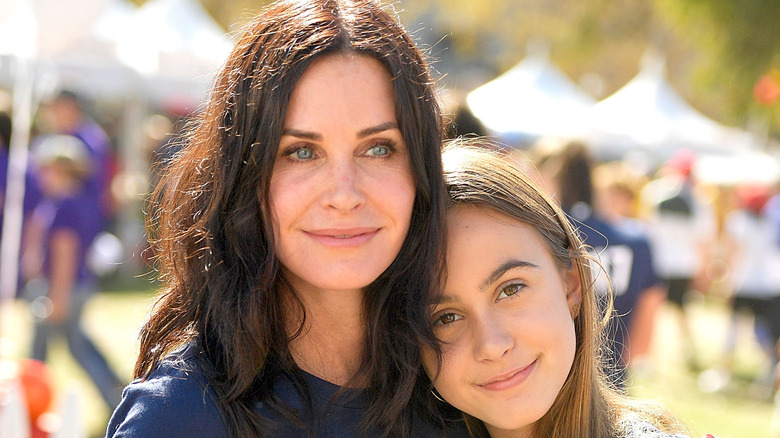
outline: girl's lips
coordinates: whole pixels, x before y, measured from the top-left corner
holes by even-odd
[[[345,229],[323,229],[311,231],[304,231],[307,235],[324,246],[344,248],[361,246],[369,241],[379,232],[380,228],[347,228]]]
[[[538,360],[537,358],[528,366],[495,376],[489,379],[484,383],[478,384],[478,386],[484,389],[492,391],[500,391],[512,388],[523,382],[534,370]]]

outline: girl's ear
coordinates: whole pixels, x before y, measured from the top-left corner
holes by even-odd
[[[582,289],[581,278],[579,274],[579,270],[576,264],[572,264],[574,265],[566,271],[564,277],[564,281],[567,293],[566,296],[568,306],[570,310],[570,313],[573,319],[577,317],[580,310],[582,299]]]

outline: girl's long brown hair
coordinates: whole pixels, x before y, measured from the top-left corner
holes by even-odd
[[[336,53],[354,53],[372,57],[382,63],[392,76],[398,124],[409,150],[416,187],[416,194],[409,235],[393,264],[367,288],[364,303],[366,326],[360,375],[368,376],[370,404],[364,418],[364,428],[376,427],[387,435],[410,436],[415,400],[410,401],[420,367],[419,339],[428,344],[434,341],[424,308],[439,285],[443,255],[443,218],[446,195],[441,174],[441,119],[426,61],[391,12],[368,0],[289,0],[272,4],[247,25],[217,78],[209,103],[194,123],[181,152],[172,160],[151,198],[148,231],[157,251],[156,265],[164,286],[140,334],[141,346],[134,376],[146,379],[167,354],[186,343],[197,342],[200,349],[199,361],[217,394],[230,436],[268,436],[267,424],[253,408],[257,400],[289,419],[306,427],[308,416],[293,411],[274,397],[272,386],[277,376],[288,375],[309,402],[302,376],[289,354],[285,302],[292,302],[304,310],[280,271],[269,214],[269,183],[290,95],[303,72],[317,58]]]
[[[551,408],[534,426],[535,436],[555,438],[611,438],[619,436],[624,419],[633,415],[669,431],[685,431],[674,418],[657,405],[629,399],[610,384],[606,376],[602,353],[604,330],[611,312],[611,297],[599,298],[595,292],[592,266],[598,266],[588,252],[577,231],[558,204],[543,192],[521,169],[521,164],[485,139],[455,140],[445,147],[444,158],[445,179],[453,205],[472,205],[497,211],[535,228],[548,246],[549,250],[561,271],[577,266],[583,293],[580,311],[574,322],[576,335],[575,357],[568,378]],[[473,437],[490,437],[482,422],[465,414],[469,429]]]

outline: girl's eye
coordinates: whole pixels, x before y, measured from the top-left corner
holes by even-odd
[[[504,298],[510,297],[520,292],[526,285],[522,283],[514,283],[506,286],[501,289],[498,297],[499,299]]]
[[[433,323],[434,326],[441,326],[450,324],[458,320],[463,319],[463,316],[452,312],[449,312],[438,315],[434,320]]]

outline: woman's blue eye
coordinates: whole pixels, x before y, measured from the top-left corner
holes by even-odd
[[[514,283],[509,285],[508,285],[501,289],[500,293],[498,298],[510,297],[520,292],[525,285],[521,283]]]
[[[300,148],[295,151],[295,155],[297,159],[301,160],[305,160],[310,159],[313,157],[313,152],[311,149],[307,148]]]
[[[384,145],[376,145],[372,147],[367,151],[367,155],[374,156],[385,156],[389,154],[390,153],[390,149],[388,146]]]

